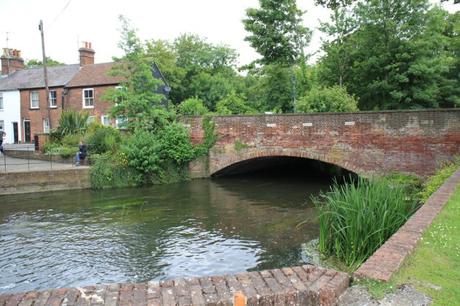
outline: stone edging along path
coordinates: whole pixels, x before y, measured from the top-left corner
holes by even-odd
[[[242,273],[231,275],[181,279],[134,284],[118,284],[90,286],[81,288],[58,289],[43,291],[34,291],[16,294],[6,294],[0,295],[0,306],[11,305],[134,305],[238,305],[334,305],[339,297],[349,286],[350,277],[345,273],[308,265],[297,267]]]
[[[354,278],[367,278],[382,281],[389,281],[392,276],[399,268],[409,254],[413,251],[424,232],[443,208],[455,190],[457,185],[460,184],[460,167],[418,210],[399,230],[376,251],[354,274]]]

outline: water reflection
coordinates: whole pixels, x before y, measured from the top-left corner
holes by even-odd
[[[166,279],[184,276],[197,276],[239,272],[249,270],[279,267],[298,264],[301,260],[300,251],[301,244],[319,236],[312,205],[306,201],[309,196],[328,186],[329,181],[321,180],[278,179],[254,178],[236,178],[195,181],[149,188],[97,191],[77,191],[1,197],[0,212],[0,292],[13,292],[37,289],[85,285],[101,283]],[[298,227],[295,226],[310,216],[312,220]]]

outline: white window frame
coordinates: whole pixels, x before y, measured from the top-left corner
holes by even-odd
[[[43,118],[43,132],[49,134],[50,131],[49,118]]]
[[[0,92],[0,111],[3,111],[4,109],[4,105],[3,94],[4,93]]]
[[[110,117],[107,115],[101,115],[100,120],[101,118],[101,124],[105,126],[111,126]],[[107,119],[108,123],[106,125],[105,123],[105,119]]]
[[[31,91],[30,94],[30,109],[39,109],[40,104],[40,100],[39,93],[38,91]],[[36,94],[37,96],[37,101],[36,99],[37,105],[38,106],[33,106],[33,102],[36,100],[33,99],[33,95]]]
[[[115,124],[117,129],[126,129],[126,125],[127,124],[124,124],[125,126],[119,126],[123,123],[126,123],[128,122],[128,118],[124,116],[117,116],[116,119]]]
[[[96,117],[94,116],[88,116],[87,121],[87,123],[88,125],[95,122],[96,121]]]
[[[90,109],[94,108],[95,97],[95,93],[94,88],[84,88],[82,91],[82,107],[85,109]],[[89,100],[87,101],[91,101],[93,103],[90,105],[86,105],[87,99],[85,97],[85,92],[87,91],[91,91],[92,93],[92,98],[88,98]]]
[[[57,108],[57,91],[55,90],[50,90],[49,93],[49,103],[50,108]],[[54,100],[55,104],[53,106],[52,102],[53,100],[52,96],[52,92],[54,92],[55,96]]]

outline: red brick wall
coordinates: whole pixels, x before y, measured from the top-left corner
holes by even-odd
[[[101,99],[108,88],[113,88],[116,86],[92,86],[94,87],[74,88],[69,88],[65,103],[65,109],[71,109],[79,111],[83,110],[88,112],[90,116],[95,116],[99,120],[101,119],[101,115],[109,115],[109,109],[114,105]],[[94,101],[94,108],[83,108],[83,99],[82,97],[83,93],[83,89],[87,88],[93,88],[95,100]]]
[[[214,117],[218,139],[217,143],[210,152],[208,173],[211,175],[228,166],[248,159],[269,156],[291,156],[315,159],[337,165],[359,174],[368,176],[396,171],[400,171],[425,176],[433,173],[440,162],[450,159],[455,155],[460,155],[460,110],[453,110],[374,112],[331,114],[277,115],[259,116],[224,116]],[[195,143],[203,141],[203,134],[200,117],[184,118],[184,123],[190,126],[192,139]],[[236,140],[246,144],[247,148],[236,150],[235,145]]]
[[[24,120],[30,120],[31,128],[31,137],[32,141],[35,134],[43,133],[43,119],[48,117],[48,107],[46,103],[46,93],[45,89],[31,89],[27,90],[20,90],[21,112],[21,123],[24,127]],[[57,90],[57,108],[51,108],[51,124],[52,128],[57,127],[60,116],[62,111],[62,107],[61,100],[63,88],[62,87],[58,88],[50,88],[50,90]],[[30,109],[30,92],[35,91],[39,92],[39,109]],[[22,129],[22,139],[25,139],[24,133],[24,129]]]

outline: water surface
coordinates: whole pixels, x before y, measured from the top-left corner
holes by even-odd
[[[169,279],[178,277],[212,275],[295,265],[304,262],[301,245],[319,236],[313,205],[308,201],[309,196],[328,186],[330,181],[320,179],[278,178],[256,177],[239,177],[211,180],[197,180],[189,182],[145,188],[96,191],[69,191],[0,197],[0,293],[50,288],[83,286],[97,283],[132,282]]]

